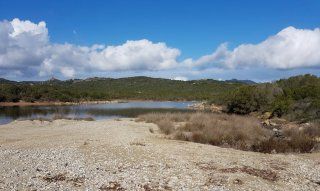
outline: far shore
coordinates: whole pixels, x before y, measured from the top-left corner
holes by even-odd
[[[88,104],[98,104],[113,103],[117,103],[126,102],[128,101],[120,100],[113,100],[111,101],[90,101],[72,102],[49,102],[51,101],[43,102],[26,102],[22,101],[18,102],[0,102],[0,106],[44,106],[61,105],[71,105]]]
[[[118,103],[122,103],[138,101],[145,101],[149,102],[156,101],[173,101],[171,100],[107,100],[103,101],[99,100],[101,101],[88,101],[70,102],[65,102],[53,101],[35,102],[27,102],[23,101],[15,102],[0,102],[0,107],[3,106],[9,106],[7,107],[14,106],[22,106],[20,107],[27,106],[52,106],[71,105],[90,104],[99,104]],[[185,100],[177,100],[177,102],[182,101],[187,101]]]

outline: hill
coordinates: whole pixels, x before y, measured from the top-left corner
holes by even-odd
[[[232,79],[230,80],[226,80],[226,82],[235,83],[241,83],[250,85],[257,84],[257,83],[251,80],[244,80]]]
[[[136,77],[122,78],[117,79],[109,78],[98,78],[78,79],[62,81],[57,79],[52,79],[45,81],[28,81],[9,83],[5,80],[0,82],[0,101],[7,101],[11,102],[20,101],[20,100],[29,102],[40,101],[78,101],[101,100],[124,99],[158,100],[212,100],[217,101],[228,92],[237,88],[245,84],[238,82],[226,82],[208,79],[204,80],[180,81],[167,79],[140,76]]]
[[[14,81],[12,81],[2,78],[0,78],[0,84],[5,83],[14,83]]]

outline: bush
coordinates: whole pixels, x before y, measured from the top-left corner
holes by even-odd
[[[320,80],[318,77],[310,75],[303,75],[281,80],[271,83],[266,83],[249,86],[242,86],[232,92],[227,101],[227,110],[229,113],[244,114],[248,114],[252,112],[258,112],[262,113],[267,111],[272,112],[273,116],[284,117],[292,121],[307,121],[320,119]]]
[[[298,128],[291,128],[285,129],[283,130],[283,134],[285,138],[279,139],[281,138],[276,138],[272,137],[265,141],[263,141],[258,144],[253,146],[253,150],[259,152],[270,153],[274,151],[278,153],[293,152],[304,153],[311,152],[317,143],[314,139],[320,136],[320,132],[319,125],[317,124],[313,124],[309,126],[299,130]]]
[[[272,104],[272,116],[278,117],[282,117],[283,115],[288,114],[292,104],[292,100],[287,98],[283,96],[280,96],[274,100]]]
[[[262,141],[257,144],[252,145],[252,148],[251,148],[253,151],[267,153],[271,153],[274,151],[278,153],[283,153],[288,151],[289,150],[289,146],[287,142],[285,141],[280,140],[278,139],[270,138],[266,140],[264,140]]]
[[[163,119],[165,120],[160,120],[157,124],[161,132],[162,132],[167,135],[171,134],[174,130],[173,127],[174,129],[173,123],[167,119]]]
[[[254,94],[255,88],[254,86],[244,86],[235,91],[232,95],[227,106],[227,109],[229,113],[243,114],[247,114],[258,110],[258,105],[255,98],[255,92]]]
[[[254,151],[266,153],[270,153],[274,152],[279,153],[296,152],[301,153],[307,153],[312,151],[316,144],[316,141],[302,134],[291,137],[289,140],[284,140],[273,138],[267,139],[269,140],[262,141],[256,145],[251,146],[253,151]]]
[[[288,140],[289,148],[290,146],[292,152],[297,152],[304,153],[311,152],[311,151],[314,147],[316,143],[316,141],[302,133],[300,133],[291,137],[289,141]]]
[[[5,95],[1,94],[0,95],[0,102],[5,102],[6,100],[6,99]]]

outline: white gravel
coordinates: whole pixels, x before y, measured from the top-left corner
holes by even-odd
[[[92,121],[79,121],[57,120],[53,122],[27,121],[16,121],[9,124],[0,126],[0,190],[291,190],[320,190],[320,153],[306,154],[280,154],[274,155],[240,151],[231,149],[180,141],[168,140],[158,133],[157,127],[153,124],[134,122],[134,119],[122,119],[120,120]],[[150,133],[149,128],[153,128],[156,133]]]

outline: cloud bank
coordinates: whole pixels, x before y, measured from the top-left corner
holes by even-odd
[[[306,29],[297,29],[293,27],[289,27],[282,30],[278,33],[257,44],[241,44],[232,50],[228,49],[227,43],[222,44],[211,54],[202,56],[198,59],[189,58],[182,61],[178,61],[181,51],[176,48],[169,47],[163,42],[152,42],[146,39],[138,40],[129,40],[123,44],[114,46],[98,44],[90,46],[80,46],[72,44],[59,44],[50,42],[48,29],[45,22],[34,23],[28,20],[24,21],[17,19],[10,21],[0,21],[0,76],[8,75],[15,76],[33,76],[48,77],[52,75],[68,78],[72,78],[82,73],[89,75],[96,72],[141,71],[177,71],[177,69],[193,71],[198,71],[211,69],[222,70],[263,67],[271,69],[280,69],[315,68],[320,67],[320,28],[312,30]],[[178,80],[186,80],[179,77]]]

